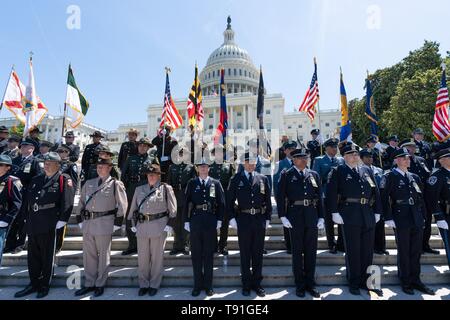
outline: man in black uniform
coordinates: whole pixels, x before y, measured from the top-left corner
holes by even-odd
[[[179,143],[175,139],[170,136],[172,130],[170,126],[166,125],[163,131],[157,136],[152,140],[152,144],[157,147],[157,156],[159,161],[161,165],[161,169],[162,173],[161,180],[163,182],[167,182],[167,176],[168,170],[172,162],[171,156],[173,148]]]
[[[45,173],[33,178],[31,183],[24,198],[23,205],[27,214],[26,219],[26,228],[29,239],[28,250],[28,267],[30,279],[30,283],[25,289],[20,291],[15,294],[15,298],[20,298],[38,291],[37,298],[42,298],[48,295],[53,269],[53,263],[55,251],[55,230],[62,228],[66,225],[72,212],[75,193],[73,182],[70,177],[60,172],[60,165],[61,159],[57,153],[51,152],[45,159],[44,169]]]
[[[43,161],[44,157],[46,157],[52,148],[53,148],[54,144],[48,141],[42,140],[40,142],[39,148],[39,152],[37,156],[36,157],[39,161]]]
[[[119,153],[118,160],[118,166],[121,171],[121,173],[124,169],[124,167],[129,156],[138,154],[138,144],[137,140],[138,134],[138,130],[133,128],[129,130],[128,135],[128,141],[122,143]],[[131,200],[133,199],[129,199],[129,203]],[[150,145],[151,149],[152,145]]]
[[[394,135],[388,138],[388,142],[389,146],[386,149],[383,155],[383,170],[389,170],[392,168],[393,164],[392,156],[394,151],[396,151],[399,147],[399,139],[397,135]]]
[[[374,245],[374,239],[375,225],[380,219],[380,215],[382,211],[382,206],[378,187],[375,182],[375,178],[372,172],[366,167],[358,165],[360,159],[358,151],[353,143],[348,142],[341,148],[341,152],[344,156],[345,164],[339,166],[330,173],[328,187],[328,205],[332,213],[333,221],[337,224],[342,226],[346,253],[346,258],[347,276],[349,283],[350,293],[354,295],[360,295],[360,288],[371,290],[380,295],[382,294],[381,289],[370,287],[366,283],[369,277],[367,273],[367,268],[372,265]]]
[[[82,165],[82,169],[80,177],[82,187],[87,180],[88,180],[87,176],[91,165],[96,165],[98,161],[98,153],[95,152],[97,148],[102,145],[100,140],[104,138],[100,131],[96,131],[91,135],[89,136],[93,138],[93,143],[86,146],[86,147],[83,153],[81,167]]]
[[[4,126],[0,126],[0,154],[7,150],[8,140],[9,132],[8,128]]]
[[[125,162],[122,168],[121,180],[124,184],[126,190],[128,203],[131,204],[137,187],[147,183],[147,177],[145,173],[145,168],[144,163],[152,160],[148,153],[148,152],[152,145],[149,139],[145,137],[138,142],[138,153],[134,155],[130,155]],[[126,230],[128,241],[128,248],[122,252],[122,255],[129,255],[137,253],[137,243],[136,234],[131,230],[132,226],[132,220],[128,218],[129,211],[132,206],[128,206],[125,220],[126,222]]]
[[[194,278],[194,288],[191,295],[195,297],[199,295],[202,289],[205,289],[206,295],[210,296],[214,295],[213,286],[213,267],[214,255],[217,245],[217,230],[221,228],[225,207],[225,195],[220,182],[208,176],[209,166],[206,155],[204,157],[197,162],[198,178],[192,179],[188,184],[186,191],[186,201],[183,214],[185,223],[185,228],[190,234],[191,250]]]
[[[379,168],[382,168],[383,166],[382,160],[382,156],[380,151],[376,146],[378,142],[377,138],[373,136],[370,136],[366,141],[366,148],[372,151],[373,155],[373,165]]]
[[[424,133],[423,129],[419,128],[418,128],[413,131],[413,135],[414,141],[417,147],[416,153],[425,160],[427,167],[430,171],[433,169],[434,165],[434,161],[432,155],[432,149],[429,143],[425,141],[424,140]],[[425,183],[425,181],[422,182]]]
[[[10,157],[5,155],[0,155],[0,267],[1,265],[3,250],[8,233],[9,228],[19,212],[22,202],[22,185],[19,178],[15,177],[10,174],[10,170],[12,166],[12,161]]]
[[[19,146],[22,139],[19,136],[15,135],[11,135],[8,139],[8,145],[6,149],[4,150],[2,154],[5,155],[9,156],[12,160],[13,159],[20,155],[20,151]]]
[[[211,177],[214,179],[219,180],[224,190],[227,190],[231,179],[234,174],[234,169],[230,163],[225,158],[226,150],[223,145],[218,144],[211,150],[211,154],[214,158],[210,166],[209,175]],[[224,214],[222,226],[220,230],[220,235],[218,245],[217,252],[224,255],[228,255],[227,245],[229,224],[229,219],[228,212],[226,210]]]
[[[308,151],[304,148],[294,150],[291,154],[294,163],[293,167],[282,173],[279,185],[279,192],[277,196],[277,203],[278,213],[284,226],[290,230],[293,259],[292,261],[296,287],[296,295],[299,297],[304,297],[307,290],[314,298],[319,298],[320,294],[315,287],[315,273],[317,249],[318,229],[324,230],[325,226],[324,213],[321,182],[318,173],[307,168],[309,157]]]
[[[320,130],[319,129],[315,129],[311,131],[312,140],[307,143],[307,147],[309,151],[310,155],[310,159],[311,163],[310,164],[310,168],[314,168],[314,164],[315,158],[323,155],[323,148],[320,143],[318,139],[318,138],[320,134]]]
[[[397,243],[398,257],[398,272],[403,290],[406,294],[413,295],[415,289],[427,294],[434,294],[434,292],[423,284],[420,279],[420,260],[422,252],[422,243],[425,215],[425,205],[423,197],[423,186],[419,177],[415,174],[408,172],[408,168],[410,165],[410,156],[407,149],[401,148],[394,153],[394,162],[397,167],[384,175],[381,184],[382,199],[385,224],[390,227],[394,228]]]
[[[29,130],[29,134],[28,139],[34,146],[34,148],[33,155],[36,156],[38,155],[40,151],[39,152],[40,143],[39,134],[44,133],[40,131],[41,130],[37,127],[33,127]]]
[[[34,144],[27,138],[21,143],[20,150],[21,155],[16,158],[12,161],[13,167],[12,165],[11,174],[19,178],[23,186],[22,193],[24,196],[29,187],[32,179],[43,172],[39,164],[33,155],[34,149]],[[7,253],[11,252],[18,253],[22,251],[25,245],[26,238],[25,221],[25,216],[26,212],[22,206],[21,210],[14,221],[9,232],[6,245],[4,252]]]
[[[233,177],[230,182],[227,194],[227,210],[230,214],[230,227],[237,229],[240,254],[242,280],[243,288],[242,293],[245,297],[250,295],[250,290],[254,290],[259,297],[265,297],[265,290],[261,287],[263,260],[263,252],[264,248],[265,232],[269,225],[271,218],[272,211],[271,198],[271,190],[268,179],[266,176],[256,172],[256,158],[251,159],[249,153],[244,154],[244,170]],[[237,207],[235,203],[237,199]]]
[[[98,159],[109,160],[113,161],[114,154],[107,145],[100,145],[96,148],[95,152],[98,156]],[[89,169],[86,175],[86,181],[92,179],[96,178],[98,177],[97,166],[96,164],[91,164],[93,165],[90,165]],[[118,180],[119,178],[119,171],[116,165],[114,163],[111,172],[111,177],[112,177]]]
[[[196,178],[196,171],[194,165],[190,164],[190,153],[188,148],[178,145],[173,149],[178,151],[178,158],[173,160],[174,163],[169,167],[168,176],[168,184],[171,185],[174,191],[177,202],[177,215],[175,219],[174,232],[174,241],[173,248],[170,253],[170,255],[174,255],[181,253],[185,255],[189,255],[188,244],[188,232],[184,229],[183,212],[184,206],[186,201],[186,197],[185,193],[187,185],[191,179]]]
[[[69,160],[74,163],[75,163],[78,161],[80,153],[80,147],[74,143],[75,138],[74,133],[73,131],[67,131],[64,137],[65,139],[65,145],[67,145],[70,149],[71,151],[69,155]]]

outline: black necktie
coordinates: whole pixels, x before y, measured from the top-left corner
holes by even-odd
[[[202,187],[205,188],[206,188],[206,185],[205,180],[202,180]]]
[[[102,179],[99,179],[98,184],[98,186],[101,186],[102,184]]]
[[[253,178],[252,173],[249,173],[249,182],[252,186],[253,182]]]
[[[354,168],[352,169],[355,174],[358,175],[358,172],[356,168]]]
[[[302,179],[304,179],[304,175],[303,171],[298,172],[300,173],[301,180]]]
[[[334,165],[335,163],[335,158],[331,158],[331,164]]]

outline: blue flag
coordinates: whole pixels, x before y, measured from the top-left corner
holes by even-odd
[[[370,121],[371,133],[372,136],[377,138],[378,140],[378,118],[376,114],[373,94],[371,80],[370,82],[369,76],[366,80],[366,106],[365,113],[369,120]]]
[[[340,141],[351,141],[351,134],[352,132],[351,123],[349,119],[349,111],[347,99],[346,90],[344,85],[343,76],[343,75],[341,71],[340,80],[340,85],[341,107],[341,111],[342,121],[340,135]]]

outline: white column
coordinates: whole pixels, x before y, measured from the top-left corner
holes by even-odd
[[[230,129],[234,129],[235,124],[234,123],[234,119],[233,108],[231,105],[229,108],[229,112],[230,118],[229,127]]]
[[[243,129],[246,130],[248,129],[247,117],[248,109],[248,105],[245,105],[243,108],[243,116],[244,118]]]

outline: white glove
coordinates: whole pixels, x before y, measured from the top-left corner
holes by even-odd
[[[436,222],[439,229],[449,230],[449,228],[448,224],[445,220],[441,220]]]
[[[165,229],[164,227],[164,232],[167,232],[168,236],[172,234],[173,230],[174,229],[170,226],[166,225]]]
[[[333,222],[339,225],[343,225],[344,223],[342,216],[338,213],[334,213],[333,212],[332,217]]]
[[[3,221],[0,221],[0,228],[6,228],[9,224]]]
[[[134,234],[135,233],[137,232],[137,228],[136,227],[132,227],[131,230]]]
[[[121,229],[121,226],[118,226],[114,225],[113,228],[113,232],[117,232],[116,231]]]
[[[222,226],[222,221],[218,220],[220,221],[217,221],[217,225],[216,229],[220,229]]]
[[[83,223],[79,223],[78,225],[81,230],[83,226]]]
[[[324,222],[325,222],[323,218],[319,218],[317,225],[317,228],[320,230],[324,230],[325,226]]]
[[[289,229],[293,227],[292,226],[289,220],[285,217],[281,217],[281,220],[284,227]]]
[[[381,215],[379,214],[375,214],[375,220],[377,224],[379,222],[381,218]]]
[[[62,221],[58,221],[56,227],[56,229],[60,229],[64,227],[66,224],[66,222]]]
[[[268,229],[270,225],[270,220],[266,220],[266,229]]]
[[[190,223],[188,222],[187,221],[184,225],[184,229],[188,232],[190,232]]]
[[[237,231],[237,223],[234,217],[233,220],[232,218],[229,222],[229,226],[233,229],[236,229]]]
[[[386,222],[385,220],[385,225],[392,228],[396,228],[396,226],[394,220],[387,220]]]

